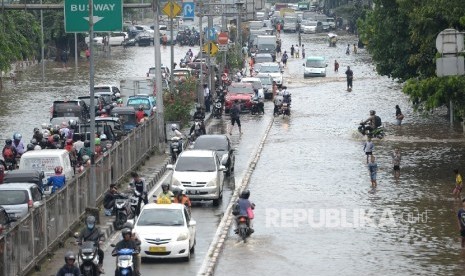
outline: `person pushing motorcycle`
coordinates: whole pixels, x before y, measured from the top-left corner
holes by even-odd
[[[144,204],[148,204],[147,193],[147,188],[145,183],[145,179],[140,177],[137,172],[131,172],[132,181],[129,185],[136,190],[140,195],[138,197],[138,203],[137,208],[135,211],[135,216],[139,216],[141,208],[141,203],[144,202]]]

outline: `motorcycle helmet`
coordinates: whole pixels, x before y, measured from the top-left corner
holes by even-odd
[[[10,139],[6,139],[5,142],[6,145],[12,145],[12,140]]]
[[[95,145],[100,145],[101,141],[100,138],[95,138]]]
[[[196,104],[196,110],[199,111],[201,110],[201,108],[200,104]]]
[[[36,145],[34,148],[34,150],[40,150],[43,148],[39,145]]]
[[[172,192],[175,197],[177,197],[177,196],[182,194],[181,191],[181,189],[179,188],[173,188]]]
[[[75,255],[72,251],[68,251],[65,255],[64,258],[66,263],[68,260],[72,260],[75,261],[76,260],[76,256]]]
[[[167,183],[163,183],[162,186],[162,190],[164,191],[168,191],[169,190],[169,186],[171,186]]]
[[[74,127],[78,124],[77,123],[75,120],[72,119],[68,121],[69,126]]]
[[[60,138],[61,137],[57,134],[54,134],[53,137],[53,141],[55,142],[59,142]]]
[[[250,196],[250,190],[246,189],[248,190],[245,190],[241,192],[241,196],[240,197],[244,199],[248,199]]]
[[[43,138],[46,139],[48,139],[49,135],[49,132],[44,132],[43,134]]]
[[[370,115],[372,115],[372,116],[376,114],[376,111],[374,110],[370,110]]]
[[[82,158],[83,163],[87,163],[90,159],[91,158],[87,155],[84,155]]]
[[[115,92],[115,97],[118,98],[122,97],[121,96],[121,95],[118,91],[116,94]]]
[[[101,134],[100,136],[100,140],[103,141],[103,140],[107,140],[107,138],[106,134]]]
[[[31,143],[27,145],[27,151],[34,150],[35,145]]]
[[[177,128],[176,124],[172,124],[171,127],[172,131],[175,131]]]
[[[129,234],[130,235],[132,235],[132,230],[129,228],[125,228],[121,230],[121,233],[124,240],[125,236]]]
[[[133,228],[133,223],[129,221],[127,222],[123,225],[123,228],[130,229],[132,230]]]
[[[63,171],[63,167],[59,166],[56,166],[54,170],[56,174],[61,174]]]
[[[96,219],[94,216],[88,216],[86,219],[86,224],[88,229],[91,230],[93,229],[95,225]]]
[[[123,104],[123,99],[119,98],[118,100],[117,98],[117,104]]]
[[[39,128],[36,127],[33,129],[33,133],[37,133],[35,132],[39,131]]]
[[[20,141],[22,139],[22,135],[20,133],[16,133],[13,135],[13,139],[16,141]]]
[[[47,123],[42,123],[41,126],[42,129],[46,129],[47,127]]]
[[[88,148],[89,146],[90,148],[90,142],[91,141],[88,140],[84,141],[84,147]]]
[[[30,143],[34,145],[38,144],[38,143],[37,139],[34,138],[30,140]]]

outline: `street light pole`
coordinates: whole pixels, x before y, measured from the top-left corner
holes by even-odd
[[[158,145],[159,149],[163,149],[165,140],[164,135],[164,116],[163,93],[162,85],[161,62],[160,40],[159,25],[159,0],[154,0],[153,4],[154,20],[154,46],[155,68],[155,76],[156,98],[156,111],[158,130]]]
[[[234,3],[236,4],[238,12],[237,27],[237,36],[239,43],[240,47],[242,47],[242,12],[242,8],[244,4],[243,2],[238,2]]]
[[[45,80],[45,69],[44,50],[44,36],[43,17],[43,9],[41,9],[40,12],[41,30],[41,65],[42,63],[41,72],[42,82],[46,81]],[[42,0],[40,2],[41,6],[42,4]],[[2,2],[3,4],[3,1]]]
[[[89,78],[90,100],[90,146],[91,154],[90,158],[91,162],[90,171],[90,185],[91,185],[89,201],[89,207],[96,207],[96,186],[95,163],[95,112],[94,89],[94,62],[93,35],[94,31],[93,12],[93,0],[89,0],[89,45],[90,49],[89,70]]]

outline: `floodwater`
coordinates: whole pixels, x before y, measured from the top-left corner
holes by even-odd
[[[406,96],[401,93],[401,86],[390,79],[377,75],[365,50],[360,49],[356,55],[344,55],[347,43],[355,44],[356,38],[341,36],[337,48],[329,48],[323,35],[302,35],[307,55],[323,55],[329,62],[327,78],[303,79],[302,59],[289,59],[285,82],[292,94],[292,114],[290,118],[275,118],[263,151],[250,183],[251,199],[256,205],[254,224],[255,232],[245,245],[231,232],[216,269],[216,275],[226,275],[235,272],[246,275],[462,275],[465,268],[465,250],[461,250],[457,225],[456,213],[461,204],[451,196],[455,182],[454,167],[464,171],[464,138],[460,127],[449,127],[446,110],[437,110],[428,116],[414,113]],[[369,109],[374,109],[383,120],[387,133],[386,139],[374,141],[378,168],[378,188],[372,192],[363,147],[365,139],[357,132],[358,122],[368,117]],[[400,179],[396,180],[393,175],[391,153],[397,147],[402,155]],[[345,69],[349,64],[354,72],[354,87],[352,92],[346,92]],[[400,106],[405,116],[402,126],[395,126],[395,104]],[[297,34],[284,34],[283,49],[289,51],[292,41],[297,42]],[[332,72],[335,58],[340,63],[339,73]]]

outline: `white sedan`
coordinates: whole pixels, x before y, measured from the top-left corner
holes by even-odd
[[[141,251],[140,253],[142,258],[182,258],[186,261],[190,260],[191,255],[194,251],[196,240],[196,221],[192,219],[186,205],[174,203],[170,204],[161,204],[151,203],[144,206],[136,222],[133,230],[136,236],[141,242]]]

